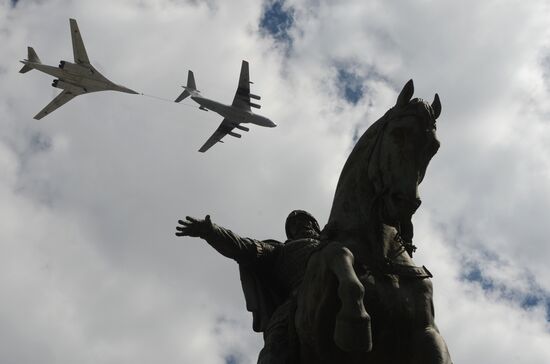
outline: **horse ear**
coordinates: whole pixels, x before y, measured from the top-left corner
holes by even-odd
[[[432,108],[434,112],[434,117],[436,120],[439,116],[441,112],[441,105],[439,97],[437,93],[436,93],[434,97],[434,99],[431,105]]]
[[[411,78],[405,85],[399,95],[397,99],[396,106],[404,106],[409,103],[413,95],[414,91],[414,86],[413,81]]]

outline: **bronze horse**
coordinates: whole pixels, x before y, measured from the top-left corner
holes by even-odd
[[[294,322],[299,344],[299,358],[294,359],[301,364],[368,364],[452,364],[447,347],[434,322],[431,275],[425,267],[416,267],[411,257],[414,250],[411,217],[420,205],[418,186],[424,177],[427,166],[439,147],[435,132],[437,119],[441,111],[441,105],[437,93],[431,105],[420,99],[411,99],[415,88],[411,79],[403,88],[394,107],[367,129],[358,141],[346,162],[338,183],[328,223],[323,232],[322,248],[311,255],[298,297]]]

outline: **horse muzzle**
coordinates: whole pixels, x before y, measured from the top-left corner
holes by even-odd
[[[392,219],[401,220],[404,218],[410,218],[417,210],[420,206],[422,202],[418,196],[410,197],[402,193],[392,193],[387,197],[386,204],[387,212],[391,220]]]

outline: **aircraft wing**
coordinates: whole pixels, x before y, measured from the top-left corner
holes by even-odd
[[[199,152],[205,152],[218,142],[222,142],[221,139],[226,135],[230,133],[235,127],[233,123],[228,120],[225,118],[216,130],[199,150]]]
[[[243,60],[242,63],[239,80],[238,87],[233,101],[232,106],[240,109],[244,109],[250,111],[250,106],[259,108],[259,105],[251,103],[250,85],[249,74],[249,66],[248,62]],[[258,96],[252,95],[253,98],[258,99],[260,98]]]
[[[75,19],[70,19],[70,24],[72,41],[74,58],[75,63],[80,64],[90,64],[88,57],[77,23]]]
[[[44,108],[33,118],[39,120],[57,109],[75,97],[81,94],[81,93],[70,92],[65,90],[56,97]]]

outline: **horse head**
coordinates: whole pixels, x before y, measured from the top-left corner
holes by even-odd
[[[431,104],[417,98],[412,99],[414,87],[411,79],[406,84],[399,95],[396,104],[366,130],[359,139],[344,166],[337,187],[329,220],[328,227],[344,233],[348,232],[354,234],[365,229],[376,220],[403,230],[403,236],[412,238],[412,226],[410,219],[421,203],[417,188],[424,178],[428,164],[439,148],[439,143],[436,137],[436,121],[441,111],[441,105],[437,93]]]

